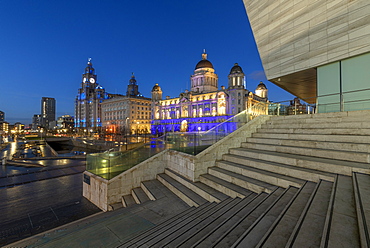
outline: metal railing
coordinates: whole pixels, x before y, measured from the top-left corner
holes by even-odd
[[[370,109],[370,88],[365,88],[365,89],[346,91],[335,93],[316,96],[308,98],[295,98],[299,101],[290,100],[286,101],[272,102],[269,103],[269,108],[268,115],[288,115],[309,114],[335,112],[352,111]],[[313,104],[307,103],[309,102],[316,102]]]

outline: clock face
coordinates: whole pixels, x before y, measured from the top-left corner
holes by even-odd
[[[93,83],[95,82],[95,79],[94,78],[90,78],[90,82]]]

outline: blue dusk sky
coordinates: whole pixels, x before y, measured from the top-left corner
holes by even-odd
[[[178,1],[160,0],[156,1],[76,0],[57,1],[51,0],[2,0],[0,10],[0,81],[1,87],[0,110],[5,112],[5,120],[12,124],[17,121],[27,124],[31,123],[32,115],[40,113],[41,97],[52,97],[56,99],[57,117],[66,114],[74,115],[74,102],[88,58],[92,58],[92,62],[97,74],[97,81],[107,92],[125,94],[132,71],[135,75],[139,86],[139,90],[145,97],[150,97],[150,91],[156,82],[161,86],[164,96],[176,97],[183,91],[190,88],[190,76],[194,71],[195,66],[200,59],[204,48],[219,77],[219,88],[223,85],[227,86],[227,77],[234,63],[238,63],[243,69],[246,76],[248,90],[254,91],[260,80],[269,88],[269,99],[274,102],[293,99],[293,96],[267,81],[263,69],[242,0],[196,0]]]

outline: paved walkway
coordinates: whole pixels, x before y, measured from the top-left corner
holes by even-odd
[[[167,195],[162,198],[155,201],[149,201],[142,204],[116,210],[112,212],[100,213],[94,215],[86,218],[54,229],[34,236],[9,245],[9,247],[82,247],[90,248],[94,247],[116,247],[133,235],[146,230],[179,213],[190,207],[178,198],[172,195]]]
[[[81,160],[67,159],[60,159],[58,160],[47,160],[37,161],[45,164],[41,167],[29,167],[9,165],[0,165],[0,246],[16,241],[71,222],[102,211],[82,196],[82,173],[85,169],[85,161]]]

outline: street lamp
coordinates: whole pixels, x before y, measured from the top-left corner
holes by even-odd
[[[131,118],[127,117],[126,117],[125,121],[126,131],[125,129],[126,133],[126,152],[128,148],[128,136],[127,138],[128,134],[128,125],[127,121]]]
[[[196,129],[198,129],[198,146],[200,146],[200,133],[201,127],[200,126]],[[196,155],[196,154],[195,153],[195,155]]]

